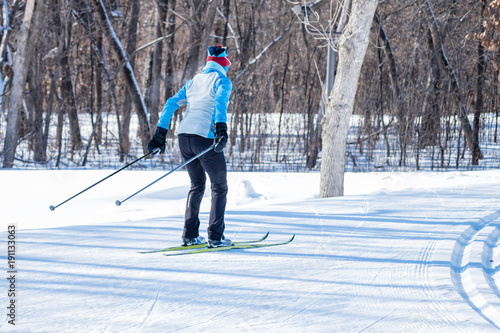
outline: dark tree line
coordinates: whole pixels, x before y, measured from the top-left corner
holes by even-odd
[[[356,144],[359,150],[371,150],[377,142],[386,142],[386,156],[397,154],[399,167],[408,163],[411,155],[419,169],[419,163],[427,152],[438,167],[457,167],[464,162],[464,156],[468,154],[470,159],[466,163],[477,166],[484,155],[480,146],[481,134],[485,137],[492,129],[486,128],[484,117],[488,115],[490,120],[489,127],[494,126],[494,135],[485,139],[497,142],[499,82],[498,71],[498,57],[496,32],[498,21],[498,1],[460,1],[404,0],[404,1],[380,3],[373,27],[373,45],[366,59],[356,108],[364,117],[365,121]],[[397,147],[391,146],[386,138],[391,134],[399,139]],[[456,162],[450,165],[450,154],[454,155]]]
[[[117,155],[121,161],[142,153],[155,127],[164,102],[205,64],[207,45],[228,44],[232,63],[228,74],[234,84],[229,110],[231,133],[227,159],[238,169],[267,162],[282,163],[299,163],[303,168],[316,169],[321,159],[321,98],[325,76],[327,50],[325,41],[310,35],[291,10],[295,3],[291,1],[186,0],[125,1],[119,0],[2,0],[0,52],[0,153],[4,168],[31,163],[44,164],[54,167],[69,165],[83,166],[100,156]],[[499,2],[487,0],[402,0],[380,2],[371,28],[370,43],[362,70],[354,112],[364,119],[356,138],[349,146],[350,153],[368,156],[379,153],[381,146],[388,161],[397,157],[397,165],[405,165],[413,159],[418,162],[430,153],[440,167],[457,167],[464,163],[478,165],[485,153],[480,144],[485,132],[484,116],[494,114],[498,125],[499,54],[498,50]],[[326,25],[339,2],[330,0],[317,9],[319,23]],[[169,135],[171,139],[183,113],[177,112]],[[491,141],[496,144],[498,135],[496,128]],[[444,163],[452,156],[456,163]]]

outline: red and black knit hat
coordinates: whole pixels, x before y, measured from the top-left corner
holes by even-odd
[[[208,47],[208,51],[207,62],[212,61],[213,61],[219,64],[223,67],[226,67],[230,65],[229,57],[227,51],[228,51],[228,47],[224,47],[220,45],[215,45],[217,46],[212,46]]]

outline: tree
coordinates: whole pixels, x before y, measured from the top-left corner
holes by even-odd
[[[430,3],[428,0],[425,0],[424,8],[428,15],[428,16],[432,18],[429,24],[430,36],[432,40],[432,45],[437,58],[439,59],[438,63],[442,71],[448,74],[451,79],[451,86],[453,90],[457,95],[460,106],[457,110],[458,115],[465,138],[473,157],[473,161],[477,166],[477,161],[483,158],[482,154],[479,148],[479,144],[474,142],[474,133],[468,118],[466,104],[463,97],[463,93],[455,71],[449,61],[444,48],[442,38],[438,24]],[[481,54],[479,58],[483,58]]]
[[[200,0],[177,1],[57,0],[35,1],[23,69],[13,65],[21,50],[22,24],[28,1],[4,0],[2,4],[0,34],[0,132],[0,157],[9,156],[14,142],[16,164],[43,163],[49,167],[71,165],[110,166],[116,151],[123,161],[137,154],[150,135],[148,123],[155,127],[162,102],[176,92],[185,81],[205,64],[207,44],[229,45],[232,65],[228,74],[234,85],[229,111],[230,143],[227,155],[234,170],[269,170],[268,162],[279,163],[282,170],[317,169],[321,164],[321,150],[325,167],[331,152],[321,142],[322,123],[333,122],[338,126],[325,131],[323,141],[332,130],[341,142],[345,136],[337,129],[344,126],[331,114],[323,121],[328,92],[323,87],[333,86],[328,64],[344,66],[325,41],[334,38],[331,45],[341,53],[339,34],[352,38],[361,31],[359,26],[350,33],[344,26],[354,18],[350,13],[352,0],[270,1]],[[340,82],[355,100],[352,110],[338,118],[347,119],[350,113],[359,117],[360,125],[356,139],[346,143],[346,169],[360,170],[414,168],[419,166],[469,168],[498,166],[498,159],[485,141],[498,142],[500,92],[500,0],[400,0],[382,1],[377,5],[378,19],[374,26],[358,80]],[[173,136],[183,112],[177,112],[168,134]],[[12,78],[24,71],[28,73],[24,84],[13,83]],[[301,24],[296,20],[296,10],[308,14],[309,25],[303,15]],[[331,109],[335,108],[334,100],[339,92],[334,92],[329,100]],[[16,100],[21,103],[15,112],[8,104]],[[37,16],[43,20],[41,29],[36,29]],[[141,127],[136,132],[135,111]],[[17,135],[12,135],[15,122],[19,127]],[[130,126],[125,111],[132,111]],[[338,165],[343,162],[341,146],[339,154]],[[358,157],[369,164],[356,164]],[[176,140],[169,140],[174,149]],[[172,159],[179,157],[172,150]],[[342,180],[330,181],[342,185]]]
[[[368,44],[371,25],[379,0],[353,0],[347,24],[338,42],[338,62],[334,86],[328,98],[322,123],[322,141],[323,145],[320,181],[320,197],[323,198],[344,195],[344,177],[347,134],[349,127],[349,123],[353,110],[359,76]],[[350,7],[344,6],[345,11]]]
[[[123,161],[125,156],[129,153],[130,147],[130,126],[132,110],[132,102],[134,93],[130,89],[126,91],[123,97],[123,101],[120,124],[121,128],[121,133],[120,138],[121,142],[120,147],[120,160]],[[128,36],[127,41],[126,51],[129,56],[129,62],[132,70],[135,70],[135,57],[133,53],[137,45],[137,32],[140,10],[140,0],[131,0],[130,19],[127,31]],[[146,99],[146,106],[149,110],[149,106]]]
[[[158,42],[154,47],[150,57],[150,63],[148,67],[148,87],[146,91],[146,101],[148,108],[150,111],[150,121],[153,132],[159,119],[160,103],[160,89],[162,77],[163,50],[163,42]],[[165,36],[168,8],[168,0],[162,0],[157,3],[158,8],[156,18],[156,36],[158,39]]]
[[[102,0],[93,0],[96,6],[105,30],[115,53],[120,61],[124,65],[122,68],[123,77],[129,92],[132,96],[134,104],[139,120],[139,125],[140,127],[139,132],[144,152],[147,152],[147,144],[150,138],[150,129],[151,129],[149,121],[147,108],[133,69],[121,42],[115,32],[108,15]]]
[[[13,165],[19,132],[20,109],[22,104],[24,88],[26,83],[28,56],[26,53],[28,37],[30,32],[31,20],[33,15],[35,4],[35,0],[28,0],[26,3],[24,18],[20,30],[18,40],[18,47],[14,61],[13,68],[14,74],[11,94],[9,102],[9,108],[7,122],[7,127],[4,148],[4,155],[3,168],[11,168]]]
[[[34,153],[34,162],[45,162],[46,158],[46,146],[44,143],[44,133],[43,114],[44,110],[43,97],[43,92],[44,88],[43,83],[43,65],[41,57],[39,55],[46,46],[43,39],[39,38],[39,33],[30,33],[28,44],[27,54],[31,54],[34,60],[29,64],[30,68],[27,80],[29,88],[29,98],[26,100],[30,100],[29,107],[29,126],[31,135],[30,138],[30,146]],[[47,6],[40,6],[36,11],[32,19],[33,21],[31,28],[33,32],[40,32],[45,35],[46,19],[48,15],[48,10]]]
[[[65,25],[64,29],[65,33],[62,42],[62,51],[61,64],[62,74],[61,87],[60,87],[64,105],[69,118],[71,137],[71,144],[72,150],[79,150],[82,146],[82,142],[78,117],[78,109],[76,93],[73,83],[71,62],[70,55],[72,27],[73,23],[69,20],[65,20]]]

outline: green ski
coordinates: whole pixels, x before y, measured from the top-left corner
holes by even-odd
[[[233,250],[240,249],[246,249],[259,248],[275,246],[288,244],[294,240],[295,234],[290,239],[284,242],[277,243],[259,244],[252,244],[248,242],[243,243],[235,243],[231,246],[211,248],[207,247],[200,249],[195,249],[188,251],[181,251],[173,253],[163,254],[166,256],[173,256],[189,254],[206,253],[210,252],[223,251]]]
[[[177,246],[161,249],[151,250],[139,251],[137,252],[143,254],[152,253],[164,252],[177,251],[190,250],[197,249],[201,249],[206,248],[207,244],[200,244],[198,245],[185,246],[183,245]],[[234,245],[251,244],[260,242],[264,240],[268,237],[269,233],[268,231],[264,236],[259,239],[255,240],[247,241],[235,242]]]

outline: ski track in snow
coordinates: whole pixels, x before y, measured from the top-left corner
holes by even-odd
[[[361,330],[360,329],[359,333],[367,331],[367,330],[383,320],[387,317],[391,315],[399,309],[397,308],[396,308],[389,313],[378,319],[374,322],[367,326]]]
[[[415,268],[416,269],[416,273],[422,285],[424,291],[429,300],[431,300],[434,308],[440,315],[440,318],[445,319],[452,327],[456,327],[458,320],[442,307],[439,301],[439,298],[434,295],[433,290],[431,283],[432,279],[430,276],[431,272],[430,273],[431,268],[432,256],[436,243],[439,240],[433,235],[429,235],[431,239],[427,242],[425,247],[421,249],[421,252],[419,256],[419,261]],[[425,327],[425,329],[429,329],[429,327]]]
[[[159,290],[156,294],[156,296],[151,306],[147,312],[145,317],[139,325],[139,329],[132,328],[136,331],[141,331],[141,329],[150,317],[158,301],[160,293],[160,291]]]
[[[486,320],[499,329],[500,329],[500,316],[499,307],[500,303],[497,298],[496,303],[492,305],[490,291],[498,298],[499,296],[497,288],[491,286],[496,286],[496,282],[494,276],[495,270],[488,269],[486,262],[492,260],[493,256],[493,252],[492,247],[498,247],[497,243],[498,239],[495,231],[489,234],[496,241],[493,243],[489,243],[485,240],[481,240],[486,248],[479,256],[479,251],[473,251],[472,248],[482,233],[489,225],[495,221],[500,221],[500,211],[496,211],[474,223],[462,233],[456,242],[451,260],[451,277],[456,289],[467,303]],[[480,288],[481,282],[473,271],[477,269],[474,264],[474,258],[479,262],[484,277],[491,288],[484,293],[484,288]],[[471,255],[477,256],[471,258]]]
[[[446,310],[440,300],[440,296],[435,294],[433,283],[432,270],[433,257],[436,246],[439,241],[443,240],[451,228],[449,225],[445,225],[436,233],[428,235],[429,240],[426,242],[425,247],[421,248],[417,264],[415,268],[415,272],[419,278],[419,280],[427,297],[432,303],[432,305],[441,319],[444,319],[448,323],[449,327],[453,327],[454,330],[460,332],[465,332],[466,328],[461,324],[459,319],[453,312]],[[441,196],[435,190],[429,190],[425,196],[432,195],[439,199],[439,200],[442,205],[446,205]],[[433,318],[431,321],[436,322]],[[426,327],[428,330],[430,327]]]
[[[460,327],[459,320],[443,308],[439,300],[439,296],[434,295],[430,277],[432,265],[432,256],[437,242],[442,238],[445,231],[443,227],[439,230],[429,234],[425,237],[429,239],[424,246],[417,251],[418,255],[418,259],[414,265],[408,265],[403,259],[410,255],[410,250],[405,251],[399,258],[403,263],[399,264],[390,268],[386,267],[380,268],[367,285],[374,285],[378,277],[384,274],[391,276],[390,280],[395,281],[408,281],[408,283],[403,283],[397,292],[401,296],[411,298],[416,291],[424,290],[427,300],[430,301],[435,311],[440,314],[439,319],[446,321],[448,327],[453,327],[453,331],[464,331]],[[358,332],[364,332],[372,328],[376,331],[391,331],[391,326],[386,324],[385,328],[381,329],[376,326],[384,322],[385,319],[395,314],[401,307],[396,307],[393,309],[387,309],[384,314],[362,329]],[[432,331],[434,327],[439,327],[439,322],[431,317],[424,322],[410,324],[411,330],[422,331]],[[378,302],[378,298],[368,294],[362,292],[363,300],[369,307],[374,307]],[[420,307],[416,302],[414,312],[425,311],[425,306]],[[415,285],[410,284],[412,275],[417,277]],[[422,198],[417,198],[414,202],[418,201]],[[369,210],[364,213],[370,215]],[[413,202],[406,204],[412,206]],[[428,195],[428,193],[421,196],[424,197]],[[427,306],[427,302],[422,304]],[[441,198],[438,197],[442,204]]]
[[[489,235],[488,239],[484,242],[483,253],[483,272],[489,286],[496,296],[500,299],[500,290],[499,286],[500,280],[500,274],[499,278],[495,278],[500,270],[500,223],[497,223],[494,229]]]

